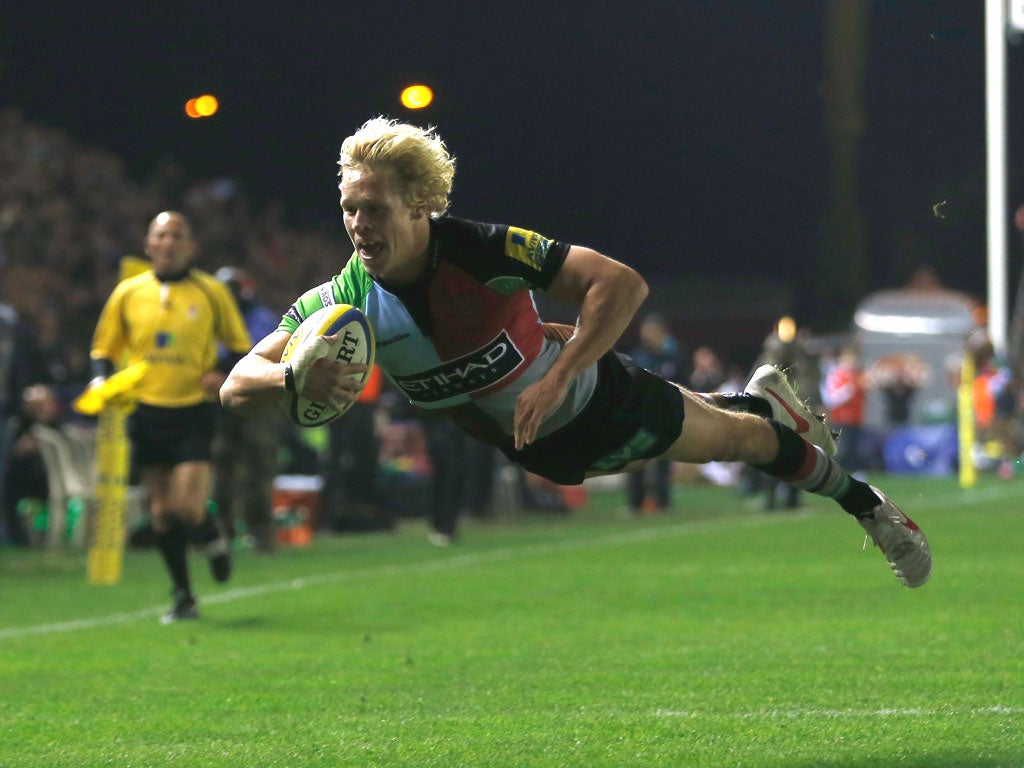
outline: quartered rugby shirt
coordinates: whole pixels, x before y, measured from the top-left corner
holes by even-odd
[[[419,409],[444,411],[477,438],[503,449],[511,446],[516,397],[524,388],[542,378],[560,352],[563,339],[545,329],[531,291],[549,288],[570,247],[526,229],[446,217],[431,220],[430,263],[423,277],[411,286],[386,287],[369,276],[355,252],[341,273],[328,282],[305,292],[284,315],[278,329],[293,332],[306,317],[327,304],[348,304],[363,310],[374,329],[376,340],[375,361],[393,385]],[[575,380],[562,405],[541,425],[540,438],[566,424],[589,400],[598,378],[595,365]]]

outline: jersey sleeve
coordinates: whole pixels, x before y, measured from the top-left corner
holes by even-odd
[[[126,343],[125,331],[123,323],[123,303],[125,295],[125,284],[122,282],[116,286],[104,305],[94,331],[90,353],[90,358],[94,360],[101,359],[117,364]]]
[[[523,276],[530,282],[531,286],[544,290],[548,288],[565,260],[569,246],[532,231],[508,225],[504,233],[504,256],[511,261],[513,265],[522,265],[526,268]]]
[[[331,280],[304,292],[289,308],[276,329],[293,333],[302,322],[314,312],[324,307],[339,304],[347,304],[363,310],[371,279],[363,267],[357,255],[353,254],[341,272]]]
[[[544,290],[548,288],[564,262],[569,246],[533,231],[508,225],[477,222],[447,216],[434,223],[435,231],[444,258],[451,260],[489,286],[505,294],[523,288]]]

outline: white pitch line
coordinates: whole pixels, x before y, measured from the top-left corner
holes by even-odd
[[[759,526],[775,524],[799,518],[792,516],[771,516],[724,520],[713,520],[652,527],[597,537],[505,548],[407,564],[392,565],[300,577],[290,580],[237,588],[202,596],[202,604],[221,604],[263,595],[300,590],[314,586],[371,578],[416,575],[441,572],[469,566],[503,561],[516,557],[533,557],[564,552],[625,544],[737,525]],[[125,612],[92,618],[0,629],[0,640],[64,633],[126,623],[159,615],[166,611],[165,607],[152,607],[132,612]]]
[[[786,523],[805,519],[814,513],[808,513],[686,522],[673,525],[648,527],[626,533],[618,533],[602,537],[507,548],[477,553],[457,555],[439,560],[350,571],[342,571],[235,589],[203,596],[203,604],[220,604],[262,595],[303,589],[307,587],[365,578],[433,573],[490,562],[498,562],[514,557],[530,557],[576,550],[632,543],[668,536],[743,525],[754,526]],[[160,615],[165,609],[160,606],[92,618],[0,629],[0,640],[70,632],[120,624]],[[1001,484],[981,489],[965,491],[963,496],[949,495],[919,496],[914,499],[912,509],[917,510],[923,505],[944,507],[975,503],[1009,495]]]
[[[813,709],[769,710],[750,712],[717,713],[688,710],[657,709],[654,716],[661,718],[755,720],[778,720],[811,718],[828,719],[852,719],[902,717],[944,717],[969,715],[974,716],[1017,716],[1024,715],[1024,707],[995,706],[969,709],[957,709],[884,708],[873,710],[843,709]]]

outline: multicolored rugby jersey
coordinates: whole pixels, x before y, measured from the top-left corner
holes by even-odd
[[[369,277],[356,253],[337,277],[303,294],[284,315],[278,329],[292,333],[305,318],[325,305],[344,303],[362,309],[376,332],[376,361],[386,376],[418,408],[444,411],[475,437],[503,449],[511,448],[515,401],[524,388],[540,379],[558,357],[564,338],[546,328],[538,314],[531,290],[548,288],[565,259],[569,246],[528,230],[449,217],[431,220],[430,264],[421,280],[410,286],[386,287]],[[597,383],[597,366],[592,366],[574,382],[562,405],[541,425],[540,438],[567,424],[587,404]]]

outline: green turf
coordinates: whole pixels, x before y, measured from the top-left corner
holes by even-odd
[[[900,588],[877,551],[861,551],[860,527],[831,504],[811,497],[799,513],[762,514],[755,502],[718,488],[682,488],[675,513],[658,519],[626,519],[616,511],[622,497],[593,495],[590,507],[569,517],[466,523],[462,545],[446,549],[431,548],[418,521],[405,524],[398,533],[336,537],[268,557],[242,551],[230,585],[213,586],[201,560],[193,560],[203,619],[167,627],[156,620],[167,604],[167,582],[154,552],[129,552],[123,584],[112,588],[85,585],[83,557],[8,550],[0,553],[0,766],[602,766],[929,767],[988,768],[1024,765],[1024,533],[1024,483],[987,479],[966,493],[952,481],[887,478],[882,483],[929,534],[936,560],[932,582],[917,591]]]

